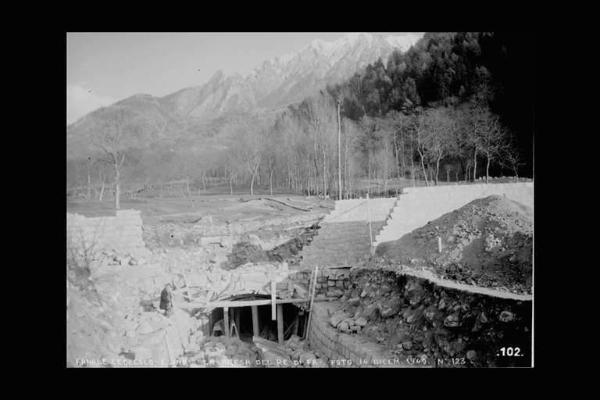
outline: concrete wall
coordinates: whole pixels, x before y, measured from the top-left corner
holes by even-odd
[[[533,208],[533,182],[525,182],[521,183],[491,184],[453,185],[426,187],[405,188],[394,208],[386,225],[375,239],[375,246],[384,242],[396,240],[408,233],[445,214],[461,207],[476,199],[494,195],[503,195],[512,200]]]
[[[67,241],[69,246],[75,246],[81,248],[89,248],[93,246],[94,251],[113,250],[120,254],[142,257],[148,255],[149,251],[145,246],[142,236],[142,221],[140,211],[136,210],[120,210],[116,212],[116,216],[96,217],[87,217],[77,214],[67,213]]]

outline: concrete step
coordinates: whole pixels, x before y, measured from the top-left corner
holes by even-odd
[[[314,249],[326,249],[334,247],[339,248],[343,247],[352,248],[352,246],[359,246],[363,244],[368,245],[370,242],[369,237],[366,237],[360,240],[328,242],[316,243],[310,247]]]
[[[330,249],[347,249],[350,251],[355,247],[369,246],[370,242],[367,237],[365,240],[358,240],[346,242],[336,242],[324,243],[316,244],[306,249],[306,251],[311,251],[311,252],[316,250],[321,251],[330,251]]]
[[[356,241],[348,242],[335,242],[319,244],[314,246],[311,251],[317,250],[320,251],[326,251],[330,249],[350,249],[350,250],[354,247],[361,246],[365,245],[368,246],[370,242],[368,238],[365,238],[365,240]]]

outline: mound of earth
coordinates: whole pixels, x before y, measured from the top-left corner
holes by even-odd
[[[528,207],[502,196],[493,195],[485,198],[478,199],[433,221],[422,227],[415,230],[396,241],[384,243],[377,249],[377,255],[405,266],[425,268],[433,272],[441,278],[484,287],[495,288],[521,294],[531,294],[532,277],[533,210]],[[438,248],[438,238],[441,238],[442,250]]]

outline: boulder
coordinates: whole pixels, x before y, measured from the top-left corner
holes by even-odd
[[[336,328],[342,332],[347,333],[351,331],[349,324],[347,320],[343,320],[345,321],[341,321],[337,326],[338,327]]]
[[[360,316],[365,318],[368,321],[372,321],[376,319],[379,312],[379,308],[377,304],[373,303],[366,306],[362,312]]]
[[[514,315],[515,314],[509,311],[505,310],[503,311],[502,311],[499,317],[499,320],[502,322],[509,322],[513,321],[515,317]]]
[[[424,309],[422,305],[420,308],[414,309],[408,308],[403,314],[404,319],[407,323],[412,324],[416,323],[420,320],[424,313]]]
[[[380,305],[379,310],[380,313],[383,318],[388,318],[393,316],[397,314],[400,310],[402,302],[398,297],[394,297],[385,303]]]
[[[454,313],[447,316],[444,321],[444,326],[449,327],[458,327],[461,325],[460,318],[458,313]]]
[[[487,323],[488,321],[488,320],[484,312],[481,312],[481,313],[478,318],[478,321],[481,323]]]
[[[425,311],[424,315],[427,320],[432,321],[433,321],[439,312],[435,306],[431,305]]]
[[[334,327],[337,327],[340,323],[341,322],[349,317],[349,315],[343,311],[340,310],[335,313],[331,316],[329,320],[330,324]]]
[[[360,298],[356,297],[353,297],[349,299],[348,302],[351,305],[356,305],[360,304]]]

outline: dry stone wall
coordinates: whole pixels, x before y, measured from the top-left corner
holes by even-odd
[[[417,361],[410,363],[404,358],[393,357],[381,346],[368,339],[338,332],[329,322],[329,315],[337,309],[338,305],[334,303],[318,303],[313,305],[312,316],[309,338],[311,350],[318,352],[329,359],[329,366],[336,367],[424,367]]]
[[[68,246],[84,251],[98,252],[105,251],[114,252],[118,254],[127,254],[137,257],[145,257],[149,256],[149,251],[145,246],[142,236],[142,220],[140,211],[136,210],[118,210],[115,216],[95,217],[86,217],[82,215],[67,213],[67,236]]]
[[[340,298],[350,286],[349,272],[348,268],[319,269],[317,277],[315,297],[315,301],[331,300],[335,300]],[[307,296],[309,295],[308,290],[312,281],[313,271],[307,270],[299,271],[289,276],[293,282],[300,285],[307,290]]]

